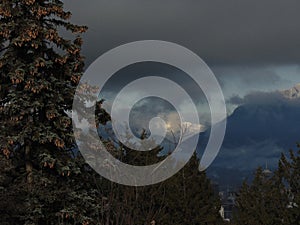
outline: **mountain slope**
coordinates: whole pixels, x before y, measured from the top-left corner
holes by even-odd
[[[208,170],[208,174],[212,177],[227,185],[229,184],[229,181],[238,183],[241,179],[249,176],[253,170],[259,166],[263,166],[267,163],[272,168],[276,167],[281,153],[295,147],[297,141],[300,141],[300,83],[298,85],[289,90],[271,93],[254,93],[244,99],[245,102],[234,111],[227,119],[227,129],[223,144],[218,156]],[[198,148],[198,152],[202,153],[209,134],[208,130],[204,135],[200,135],[200,139]],[[233,181],[235,177],[241,177]]]

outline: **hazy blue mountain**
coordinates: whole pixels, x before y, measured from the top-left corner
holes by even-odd
[[[219,154],[208,170],[208,174],[222,185],[238,184],[243,179],[251,176],[252,171],[259,166],[263,166],[267,163],[271,169],[277,166],[277,163],[280,156],[281,152],[286,152],[290,149],[296,147],[296,142],[300,140],[300,84],[291,89],[279,92],[269,93],[254,93],[243,99],[244,102],[227,118],[227,129],[223,144]],[[209,131],[200,136],[198,151],[201,153],[209,135]]]

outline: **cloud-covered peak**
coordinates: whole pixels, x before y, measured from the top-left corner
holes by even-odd
[[[292,99],[300,98],[300,83],[297,84],[293,87],[290,89],[286,89],[288,90],[281,91],[281,94],[283,94],[283,96],[287,98]]]
[[[239,106],[244,105],[251,105],[251,108],[253,105],[260,106],[270,106],[293,105],[300,105],[300,82],[293,87],[289,89],[268,92],[260,91],[255,91],[248,94],[243,97],[241,97],[237,95],[232,96],[227,102],[231,104]]]

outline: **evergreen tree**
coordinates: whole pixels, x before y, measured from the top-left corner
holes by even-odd
[[[165,210],[165,214],[158,218],[158,224],[187,224],[196,225],[200,224],[207,225],[224,224],[219,212],[221,205],[219,197],[212,188],[210,180],[206,176],[205,172],[198,171],[199,161],[195,153],[187,165],[183,168],[175,175],[165,182],[165,201],[166,205]]]
[[[286,185],[286,191],[288,196],[288,202],[286,210],[286,215],[285,220],[287,224],[299,224],[300,218],[300,208],[299,210],[300,204],[300,149],[296,152],[295,152],[291,150],[289,153],[289,157],[286,157],[283,153],[281,156],[278,167],[278,173],[279,173],[283,183]],[[298,143],[298,148],[300,148],[300,146]]]
[[[271,177],[267,171],[263,171],[260,166],[255,172],[255,176],[251,184],[249,186],[245,181],[243,184],[239,193],[239,195],[236,201],[236,211],[233,220],[235,224],[256,225],[262,224],[266,225],[277,224],[286,224],[284,220],[287,203],[287,196],[285,192],[285,188],[279,177],[278,173],[276,171]]]
[[[98,189],[94,180],[98,178],[93,171],[89,169],[80,155],[76,157],[73,155],[74,141],[71,120],[67,113],[72,107],[73,97],[83,69],[83,58],[80,53],[82,41],[80,34],[86,31],[87,27],[74,25],[68,21],[72,13],[64,11],[62,1],[56,0],[1,0],[0,5],[0,75],[1,79],[0,88],[0,161],[1,174],[0,179],[0,200],[1,224],[98,224],[100,209]],[[58,28],[63,28],[75,35],[73,40],[67,40],[59,34]]]
[[[0,35],[8,45],[0,60],[1,78],[1,102],[0,107],[1,125],[0,146],[4,155],[9,158],[14,148],[23,149],[26,161],[27,179],[28,185],[33,182],[32,168],[43,161],[37,161],[46,150],[40,151],[40,146],[48,150],[47,154],[64,155],[65,151],[73,147],[74,143],[72,136],[71,120],[66,112],[71,109],[74,93],[83,69],[83,58],[80,54],[82,39],[77,35],[74,41],[67,40],[61,37],[58,32],[58,26],[77,34],[84,32],[86,27],[73,25],[67,21],[72,13],[63,11],[63,3],[59,1],[16,0],[12,1],[3,0],[0,6],[1,26]]]
[[[282,154],[278,164],[278,168],[271,176],[260,168],[257,169],[253,182],[249,185],[245,181],[240,191],[237,201],[236,212],[234,216],[234,224],[258,225],[261,224],[282,224],[290,225],[299,224],[300,218],[299,204],[300,196],[299,198],[300,182],[300,151],[296,152],[291,150],[288,158],[283,154]]]

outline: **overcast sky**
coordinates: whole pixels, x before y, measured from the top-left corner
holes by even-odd
[[[298,63],[300,58],[299,50],[300,44],[300,2],[296,0],[225,0],[212,0],[208,1],[198,0],[153,0],[149,1],[143,0],[65,0],[65,6],[73,12],[73,22],[89,25],[90,29],[86,37],[89,42],[85,44],[86,51],[89,61],[108,50],[121,44],[136,40],[153,39],[159,39],[176,42],[189,48],[197,53],[209,64],[240,64],[259,63],[257,64],[274,63]]]
[[[72,21],[78,24],[86,25],[90,28],[84,36],[83,54],[86,58],[86,67],[100,55],[113,48],[132,41],[153,39],[174,42],[184,46],[198,54],[208,65],[213,71],[221,85],[226,99],[230,99],[233,95],[243,96],[254,91],[271,91],[290,88],[295,84],[300,82],[300,0],[150,0],[65,0],[65,7],[73,13]],[[130,74],[126,74],[116,79],[113,85],[107,87],[112,91],[127,80]],[[190,82],[182,76],[182,82]]]
[[[277,82],[274,78],[280,70],[283,65],[288,70],[288,66],[298,65],[300,61],[300,1],[296,0],[208,0],[129,0],[65,0],[65,7],[73,12],[73,22],[86,25],[90,28],[85,36],[84,53],[87,59],[87,65],[103,53],[121,44],[137,40],[154,39],[169,41],[180,44],[195,52],[213,69],[217,76],[227,75],[236,77],[241,72],[241,76],[248,76],[247,83],[252,76],[253,81],[257,80],[257,77],[264,76],[264,82],[269,82],[265,75],[260,72],[250,72],[251,76],[246,74],[250,69],[264,71],[264,66],[269,70],[270,82]],[[270,65],[273,69],[273,75],[270,70]],[[242,71],[245,66],[247,71]],[[263,80],[258,78],[259,83]]]

